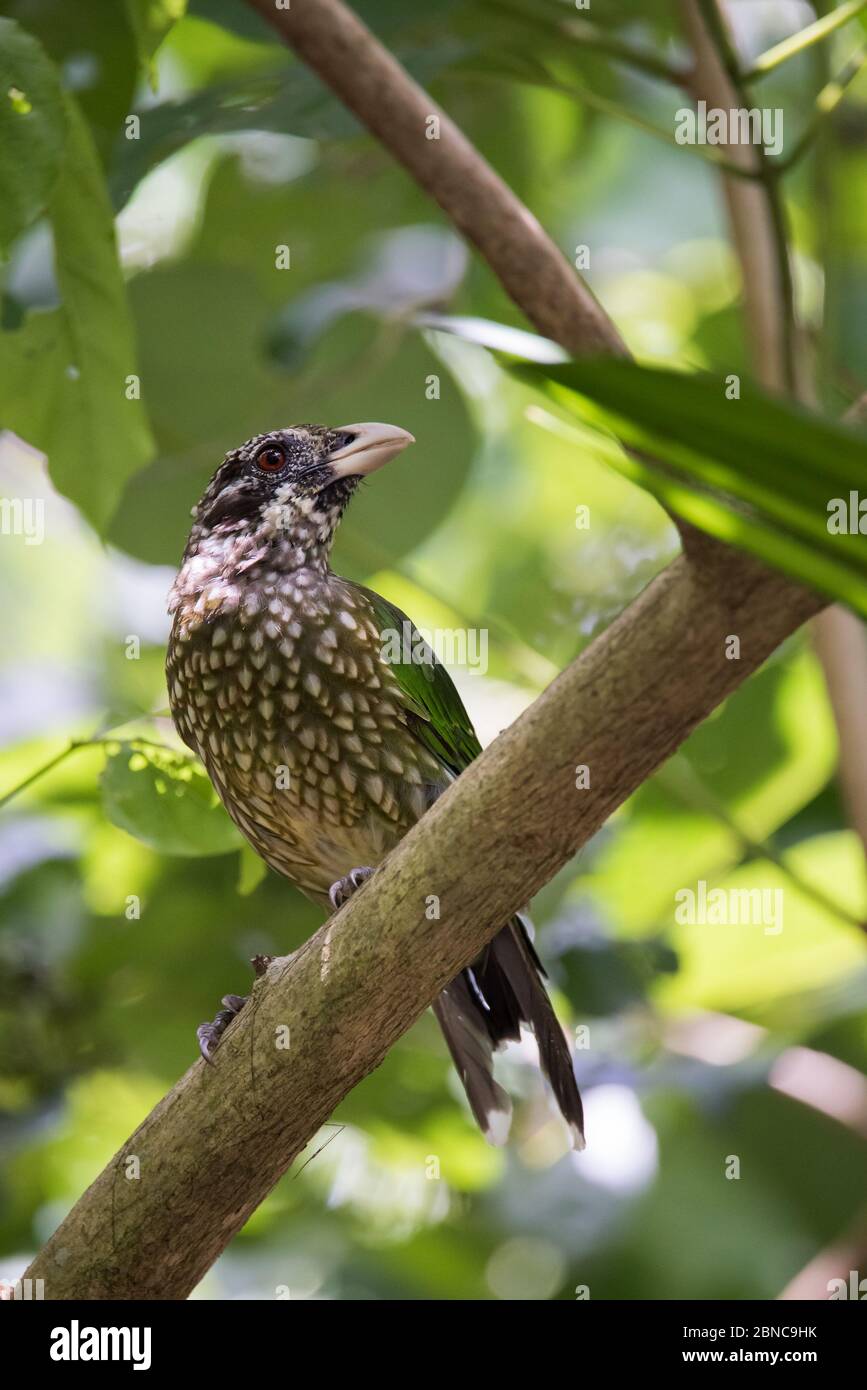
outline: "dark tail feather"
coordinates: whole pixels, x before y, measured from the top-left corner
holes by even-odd
[[[434,1008],[475,1118],[488,1139],[497,1145],[506,1142],[511,1116],[511,1099],[493,1077],[493,1055],[506,1041],[519,1040],[521,1025],[531,1029],[536,1037],[542,1069],[551,1086],[560,1109],[570,1127],[575,1148],[584,1149],[582,1102],[575,1080],[570,1051],[547,994],[542,977],[544,973],[521,918],[516,916],[497,936],[481,956],[440,994]]]
[[[500,1145],[505,1143],[510,1128],[512,1109],[510,1097],[493,1077],[493,1050],[491,1040],[464,972],[443,991],[432,1006],[445,1037],[454,1064],[465,1090],[473,1114],[480,1128],[491,1143]]]

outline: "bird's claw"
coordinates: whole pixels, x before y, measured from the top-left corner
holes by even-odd
[[[368,866],[363,866],[354,869],[333,884],[329,891],[329,897],[332,907],[336,911],[372,876],[374,869]]]
[[[212,1022],[201,1023],[196,1031],[200,1053],[204,1060],[210,1064],[221,1039],[229,1025],[241,1010],[246,1002],[246,997],[228,993],[221,1001],[223,1006]],[[254,975],[258,978],[265,974],[274,957],[269,955],[256,955],[251,959]]]
[[[215,1051],[226,1029],[247,1001],[245,997],[231,994],[227,994],[222,1000],[223,1007],[217,1014],[213,1021],[202,1023],[196,1030],[200,1053],[206,1062],[211,1063]]]

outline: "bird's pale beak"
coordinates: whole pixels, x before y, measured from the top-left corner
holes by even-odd
[[[382,466],[416,440],[410,433],[394,425],[376,422],[365,422],[340,427],[335,433],[351,436],[350,441],[328,455],[328,462],[337,478],[369,474]]]

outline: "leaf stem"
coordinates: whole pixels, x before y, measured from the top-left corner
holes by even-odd
[[[565,38],[576,47],[598,53],[645,73],[651,77],[682,87],[688,83],[688,69],[675,67],[646,49],[641,49],[606,32],[588,20],[566,11],[565,6],[560,7],[563,12],[560,18],[539,13],[536,3],[531,11],[526,10],[514,0],[482,0],[485,7],[504,12],[525,23],[535,31],[544,28],[561,39]]]
[[[4,807],[14,798],[23,792],[66,759],[69,755],[78,749],[87,745],[88,741],[77,742],[72,740],[68,745],[57,754],[27,776],[3,795],[0,799],[0,810]]]
[[[771,841],[753,837],[738,822],[722,801],[718,799],[683,755],[679,753],[655,775],[666,791],[694,810],[702,810],[716,819],[737,837],[742,853],[752,857],[766,859],[781,871],[799,892],[810,898],[819,906],[849,926],[853,926],[863,933],[866,929],[865,922],[794,871]]]
[[[569,97],[573,102],[582,101],[602,114],[621,120],[677,149],[692,154],[722,172],[747,181],[757,181],[760,177],[758,171],[747,168],[730,161],[713,146],[679,143],[674,132],[670,132],[644,117],[580,84],[571,85],[554,78],[542,64],[538,64],[538,75],[534,76],[525,69],[510,75],[511,80],[531,86],[540,86]],[[474,68],[471,63],[463,67],[463,71],[472,70],[476,76],[496,79],[499,75],[488,69]]]
[[[54,769],[73,753],[88,748],[104,747],[123,742],[171,751],[170,745],[139,736],[133,736],[125,740],[106,736],[116,729],[121,729],[133,720],[128,720],[88,738],[70,740],[67,746],[24,778],[0,797],[0,809],[4,808],[12,800]]]
[[[761,78],[786,61],[826,38],[833,32],[854,18],[867,7],[867,0],[847,0],[844,4],[764,52],[743,75],[744,81],[748,82]]]
[[[823,125],[840,103],[848,87],[859,73],[867,60],[867,45],[861,45],[850,57],[839,73],[821,89],[815,100],[813,115],[788,156],[772,165],[777,174],[786,173],[795,165],[817,136]]]

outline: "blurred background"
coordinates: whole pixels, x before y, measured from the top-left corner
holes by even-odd
[[[40,502],[44,536],[1,535],[0,796],[13,792],[0,819],[0,1278],[14,1278],[95,1175],[196,1055],[195,1029],[227,991],[246,993],[253,952],[288,953],[319,925],[319,912],[249,855],[181,750],[164,713],[165,599],[198,495],[225,452],[258,431],[300,421],[391,420],[414,432],[419,445],[364,488],[339,531],[334,568],[380,590],[426,628],[486,631],[488,671],[451,670],[484,743],[510,722],[677,552],[677,532],[657,503],[605,465],[598,440],[502,371],[468,318],[500,323],[499,342],[520,348],[521,316],[431,203],[240,0],[163,3],[166,31],[142,31],[143,6],[99,0],[5,0],[0,12],[41,44],[79,106],[111,197],[138,358],[122,369],[141,378],[141,450],[110,432],[101,446],[116,461],[115,494],[88,494],[88,453],[59,412],[50,469],[0,392],[0,496]],[[864,854],[838,793],[836,729],[817,655],[802,632],[716,713],[533,903],[538,940],[587,1100],[588,1151],[575,1156],[524,1044],[503,1057],[503,1077],[518,1100],[511,1146],[493,1151],[475,1130],[433,1018],[427,1014],[348,1099],[204,1280],[195,1297],[369,1299],[827,1298],[827,1280],[867,1266],[867,953]],[[593,3],[594,35],[562,26],[574,6],[453,0],[359,0],[354,7],[446,108],[581,269],[642,360],[748,374],[748,345],[717,171],[698,147],[676,147],[670,136],[685,95],[665,75],[688,61],[675,4]],[[819,395],[835,414],[867,379],[867,78],[856,76],[832,121],[786,182],[800,314],[815,342]],[[56,267],[58,224],[40,218],[14,238],[0,274],[3,340],[65,307]],[[866,37],[858,20],[769,76],[762,97],[783,108],[794,140],[809,121],[811,98]],[[783,890],[784,927],[678,925],[675,893],[706,885]],[[743,0],[728,7],[746,60],[817,17],[800,0]],[[623,42],[650,59],[643,67],[616,55]]]

